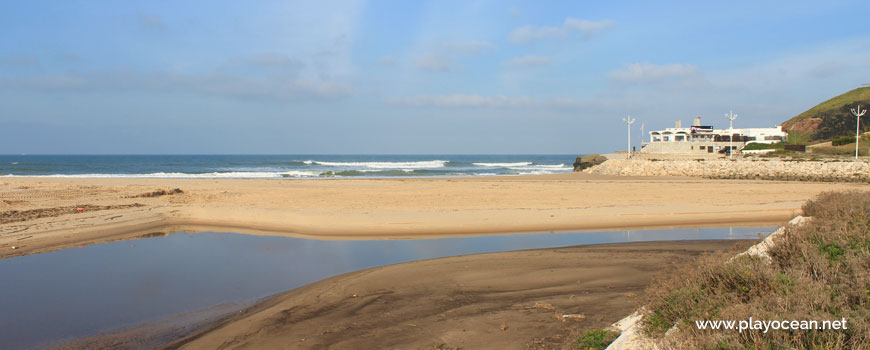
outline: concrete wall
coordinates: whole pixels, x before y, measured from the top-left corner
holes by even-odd
[[[708,153],[706,148],[710,147],[714,147],[714,154],[718,154],[718,150],[725,149],[729,146],[729,142],[701,142],[690,141],[686,142],[648,142],[641,144],[643,145],[640,153],[659,154],[703,154]],[[734,142],[733,145],[738,150],[743,149],[744,143],[740,142]],[[700,146],[705,146],[703,151]]]

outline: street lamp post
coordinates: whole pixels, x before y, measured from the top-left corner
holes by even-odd
[[[643,148],[642,144],[643,142],[644,136],[644,123],[642,123],[640,127],[640,135],[639,140],[640,138],[641,149]]]
[[[738,116],[737,114],[733,114],[733,111],[729,111],[729,113],[724,115],[728,120],[729,118],[730,123],[729,128],[729,138],[730,136],[728,153],[729,155],[729,159],[732,159],[733,147],[733,122]]]
[[[862,111],[860,105],[858,105],[857,110],[855,109],[851,109],[851,113],[857,118],[856,123],[856,147],[855,156],[856,162],[858,159],[859,151],[860,129],[860,117],[864,115],[865,114],[867,110],[866,109]]]
[[[628,132],[627,146],[628,158],[631,158],[631,138],[630,134],[631,124],[632,124],[637,120],[632,118],[631,118],[629,114],[627,118],[622,118],[623,122],[627,124]]]

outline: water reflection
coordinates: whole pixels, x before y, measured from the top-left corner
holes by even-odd
[[[224,233],[173,234],[166,236],[88,246],[42,254],[0,260],[0,349],[46,347],[65,339],[72,339],[227,302],[245,301],[266,296],[339,274],[372,267],[409,261],[458,255],[587,244],[639,241],[703,239],[747,239],[771,232],[775,228],[704,228],[603,232],[522,234],[416,240],[326,241],[284,237],[258,236]]]

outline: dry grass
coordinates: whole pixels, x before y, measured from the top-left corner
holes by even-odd
[[[660,336],[677,324],[677,330],[664,339],[667,345],[674,348],[730,349],[870,349],[870,192],[826,193],[803,205],[804,215],[814,218],[803,226],[787,229],[770,252],[771,262],[745,255],[730,261],[732,255],[726,254],[702,257],[697,263],[659,276],[647,290],[645,304],[652,312],[643,320],[646,331],[654,336]],[[697,330],[695,320],[746,320],[750,317],[755,320],[847,320],[848,330],[771,330],[766,333],[758,330],[738,332],[734,330]]]
[[[812,151],[813,154],[826,155],[844,156],[848,156],[853,157],[855,154],[855,146],[854,142],[849,144],[838,146],[821,146],[813,148]],[[870,146],[865,146],[865,144],[859,144],[859,156],[866,156],[870,155]]]

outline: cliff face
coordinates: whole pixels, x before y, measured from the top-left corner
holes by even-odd
[[[856,119],[849,111],[861,104],[862,108],[870,108],[870,87],[862,87],[845,93],[821,103],[783,123],[783,129],[792,134],[799,134],[804,136],[810,141],[829,140],[840,136],[855,135]],[[861,118],[861,131],[870,130],[870,113]]]

